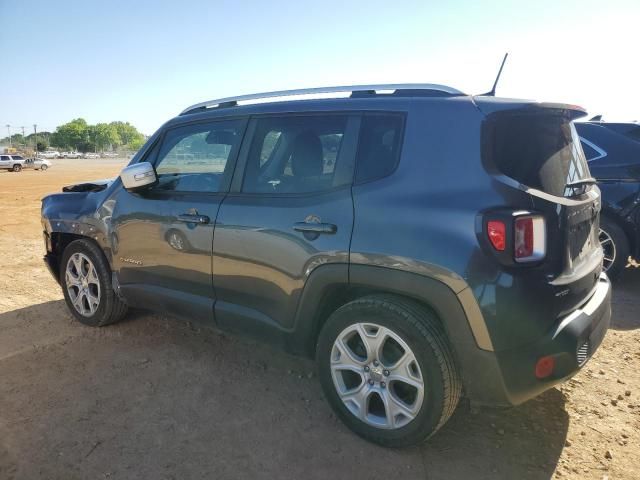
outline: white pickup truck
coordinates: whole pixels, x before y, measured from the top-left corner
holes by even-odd
[[[2,154],[0,157],[0,170],[8,170],[12,171],[17,172],[21,171],[25,163],[25,159],[20,155],[6,154]]]

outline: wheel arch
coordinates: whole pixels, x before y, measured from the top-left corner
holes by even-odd
[[[325,265],[314,270],[307,281],[301,297],[296,316],[295,328],[304,332],[309,337],[310,352],[315,348],[315,340],[328,316],[338,308],[348,302],[360,297],[373,294],[388,294],[415,301],[432,311],[441,323],[452,343],[462,341],[478,347],[477,336],[472,331],[468,312],[469,308],[461,303],[468,299],[468,291],[456,292],[439,280],[415,273],[383,267],[366,265],[351,265],[348,269],[348,280],[346,277],[347,265]]]
[[[64,251],[70,243],[76,240],[84,239],[93,243],[102,251],[102,249],[95,239],[90,237],[74,233],[58,231],[53,231],[48,234],[50,244],[45,259],[52,273],[59,283],[62,258]]]
[[[294,330],[289,339],[288,350],[314,359],[317,338],[325,322],[333,311],[352,300],[371,294],[392,295],[419,303],[431,311],[441,324],[452,349],[457,364],[461,371],[465,389],[469,397],[485,404],[485,392],[504,392],[499,368],[491,343],[487,349],[480,347],[471,324],[481,322],[486,331],[486,325],[469,287],[457,293],[444,283],[433,278],[409,272],[382,267],[365,265],[323,265],[312,272],[303,290],[297,312]],[[470,303],[475,304],[476,311],[469,307]]]

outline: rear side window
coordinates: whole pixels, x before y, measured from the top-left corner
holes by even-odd
[[[581,140],[581,145],[587,161],[590,161],[599,158],[603,156],[602,153],[597,151],[597,150],[587,143],[582,139]]]
[[[399,114],[366,114],[362,120],[357,157],[357,163],[355,179],[356,183],[362,183],[381,178],[390,174],[395,168],[397,164],[402,140],[402,129],[405,118]]]
[[[348,116],[339,114],[326,115],[290,116],[260,118],[255,120],[255,131],[248,157],[242,191],[249,193],[294,194],[320,192],[329,190],[340,185],[340,181],[335,175],[341,150],[347,130]]]
[[[590,174],[581,144],[573,124],[564,114],[542,111],[517,114],[511,113],[499,114],[489,121],[491,128],[485,131],[485,135],[489,135],[489,152],[497,169],[505,175],[529,187],[537,189],[556,196],[573,196],[584,190],[568,186],[569,183],[589,178]]]
[[[0,156],[0,160],[10,160],[9,156],[8,156],[2,155],[4,156]]]

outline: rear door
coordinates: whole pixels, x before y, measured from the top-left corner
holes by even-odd
[[[213,272],[217,300],[215,307],[216,320],[221,327],[251,333],[292,329],[299,298],[306,281],[316,270],[327,265],[342,266],[343,281],[347,282],[349,249],[353,220],[351,188],[360,115],[323,113],[310,115],[284,115],[256,117],[251,120],[247,135],[252,141],[245,142],[231,188],[220,208],[214,241]]]
[[[144,160],[154,163],[159,184],[141,193],[131,193],[123,189],[118,190],[113,201],[112,230],[113,261],[121,287],[128,299],[142,307],[153,308],[212,322],[214,298],[211,257],[215,222],[219,206],[228,188],[246,124],[244,118],[194,123],[171,128],[164,133],[163,137]]]

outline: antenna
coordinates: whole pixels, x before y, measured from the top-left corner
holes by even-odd
[[[508,56],[508,52],[507,54],[506,52],[503,59],[498,73],[492,88],[489,92],[482,94],[484,96],[495,96],[496,88],[497,84],[499,80],[505,63]]]

